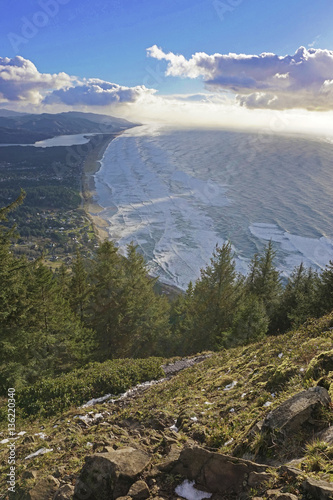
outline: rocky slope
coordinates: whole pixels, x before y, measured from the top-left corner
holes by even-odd
[[[121,397],[83,408],[73,408],[65,414],[39,422],[20,421],[17,426],[16,467],[17,484],[15,494],[7,494],[5,480],[1,484],[2,498],[45,500],[85,499],[92,500],[162,498],[167,499],[186,498],[241,499],[333,499],[333,415],[331,399],[333,392],[333,314],[307,325],[298,331],[275,337],[269,337],[263,342],[215,353],[208,353],[195,360],[165,366],[165,378],[151,385],[147,384]],[[7,461],[8,448],[1,442],[1,460]],[[194,485],[205,494],[192,489]]]

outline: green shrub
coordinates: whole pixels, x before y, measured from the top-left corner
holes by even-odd
[[[162,359],[157,358],[149,358],[145,359],[126,359],[110,360],[103,363],[91,363],[85,367],[55,378],[45,378],[37,383],[22,390],[17,396],[17,404],[23,417],[34,415],[45,416],[56,415],[72,405],[81,405],[91,399],[107,394],[118,395],[137,384],[150,380],[161,378],[164,374],[161,368]]]

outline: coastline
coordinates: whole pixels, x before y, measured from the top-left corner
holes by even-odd
[[[103,209],[96,201],[96,190],[94,178],[95,173],[99,170],[101,163],[100,163],[107,148],[111,142],[113,140],[121,134],[122,133],[109,134],[105,135],[100,143],[97,145],[89,152],[84,160],[82,172],[81,187],[82,202],[84,210],[92,221],[98,240],[103,241],[109,237],[108,229],[109,225],[107,221],[98,215]]]

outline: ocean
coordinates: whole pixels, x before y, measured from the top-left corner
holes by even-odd
[[[110,143],[101,162],[101,167],[95,176],[97,201],[103,210],[99,215],[108,221],[110,238],[116,241],[122,252],[131,241],[135,243],[147,262],[151,274],[160,277],[161,281],[186,289],[190,280],[195,281],[200,275],[200,269],[208,265],[215,246],[229,240],[234,251],[237,271],[246,274],[250,260],[255,252],[261,252],[271,239],[277,252],[276,264],[282,275],[288,276],[295,266],[303,262],[307,267],[322,268],[333,258],[333,145],[329,139],[249,133],[221,130],[177,129],[168,127],[140,126],[125,132]]]

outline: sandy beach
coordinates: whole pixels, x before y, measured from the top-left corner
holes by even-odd
[[[119,133],[115,134],[108,134],[103,136],[102,140],[99,140],[95,146],[92,140],[93,148],[87,155],[84,161],[82,176],[82,182],[81,186],[83,203],[83,207],[91,219],[95,228],[98,238],[102,241],[109,237],[107,221],[98,215],[103,209],[96,201],[96,191],[94,177],[95,173],[99,170],[104,153],[111,141],[121,134]]]

